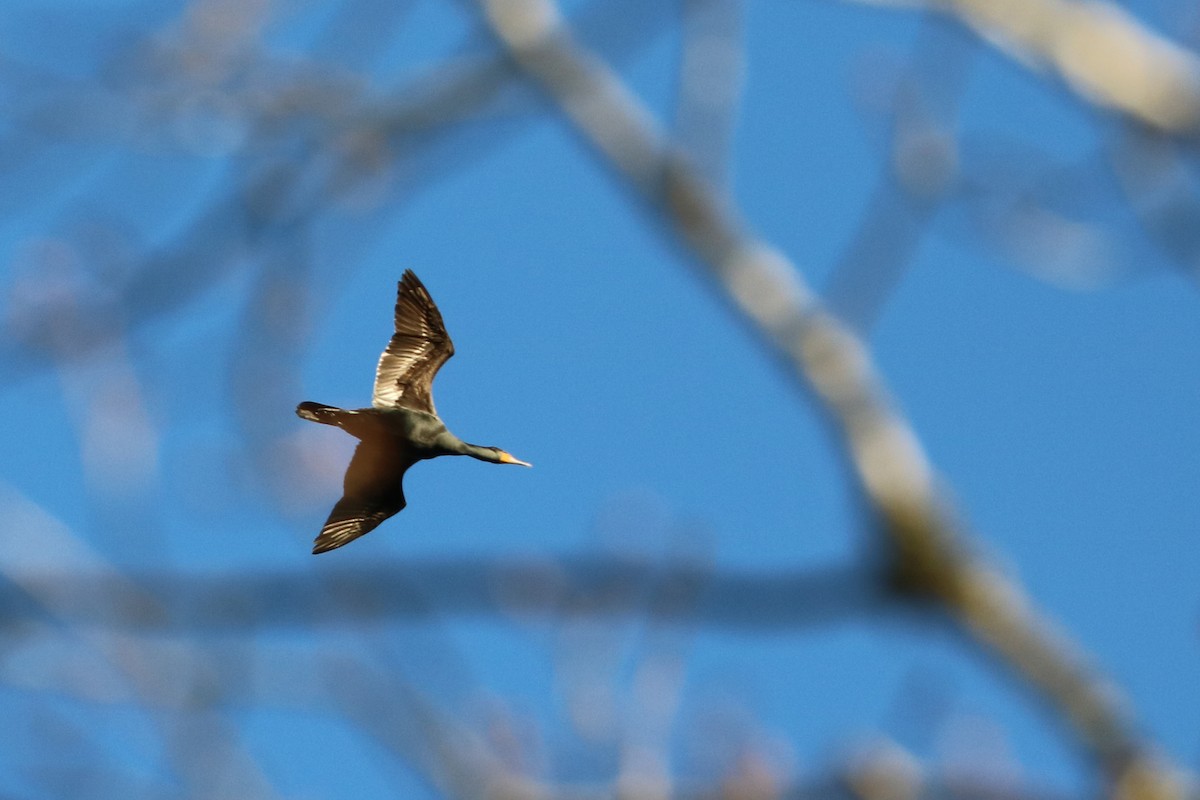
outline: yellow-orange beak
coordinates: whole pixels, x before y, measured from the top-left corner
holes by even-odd
[[[532,467],[532,464],[518,459],[506,452],[500,450],[500,462],[508,464],[515,464],[528,467]]]

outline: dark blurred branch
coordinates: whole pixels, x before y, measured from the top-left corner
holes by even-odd
[[[537,617],[562,615],[607,616],[637,615],[718,629],[770,632],[851,619],[887,610],[888,599],[865,569],[845,568],[783,572],[716,571],[685,565],[655,564],[595,556],[543,563],[499,562],[484,560],[381,564],[284,573],[223,573],[213,576],[161,573],[88,574],[84,572],[25,574],[19,583],[0,582],[0,626],[13,627],[38,617],[45,606],[63,623],[133,632],[191,633],[248,632],[291,627],[306,629],[343,626],[348,620],[357,622],[511,615]]]
[[[1107,683],[1076,654],[1080,652],[1032,609],[1018,585],[968,554],[958,520],[946,501],[912,427],[893,405],[863,343],[837,319],[824,310],[787,257],[753,235],[662,134],[652,117],[608,67],[574,40],[556,4],[547,0],[479,0],[485,17],[518,64],[558,103],[563,114],[645,204],[661,216],[767,344],[815,394],[840,431],[861,490],[880,519],[893,591],[938,602],[960,621],[964,633],[1034,687],[1063,716],[1118,795],[1143,798],[1175,798],[1184,792],[1173,770],[1160,763]],[[1192,124],[1190,118],[1169,117],[1162,124]]]

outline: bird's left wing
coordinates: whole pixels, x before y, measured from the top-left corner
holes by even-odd
[[[440,313],[425,287],[411,270],[406,270],[399,284],[395,312],[395,331],[378,364],[372,404],[379,408],[400,406],[435,414],[431,386],[437,371],[454,353],[453,344],[446,330]]]

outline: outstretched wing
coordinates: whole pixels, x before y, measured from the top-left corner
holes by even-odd
[[[431,385],[438,370],[454,353],[453,344],[445,329],[441,315],[425,287],[411,270],[406,270],[399,284],[395,313],[395,331],[378,364],[372,404],[379,408],[400,406],[436,414],[432,398]]]
[[[337,502],[314,543],[313,553],[317,554],[338,548],[376,528],[381,522],[403,509],[406,504],[402,486],[403,475],[413,462],[403,450],[397,450],[394,442],[364,440],[358,445],[345,475],[343,497]]]

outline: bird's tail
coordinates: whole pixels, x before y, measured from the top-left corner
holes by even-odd
[[[297,415],[304,419],[328,425],[343,426],[346,419],[354,413],[343,409],[313,402],[306,401],[299,404],[296,409]]]

